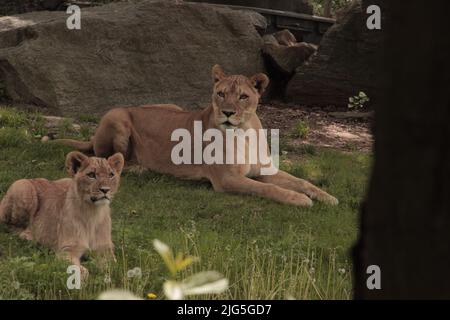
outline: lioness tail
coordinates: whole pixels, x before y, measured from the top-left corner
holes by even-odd
[[[93,145],[92,141],[86,142],[88,141],[81,141],[69,139],[56,139],[51,142],[63,144],[74,148],[79,151],[88,153],[92,153],[93,151]]]

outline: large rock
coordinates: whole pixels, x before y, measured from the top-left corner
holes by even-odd
[[[212,83],[210,74],[213,64],[221,64],[227,72],[249,74],[264,71],[260,52],[262,40],[252,23],[256,19],[253,12],[251,18],[248,13],[197,3],[185,3],[180,5],[165,1],[143,1],[136,4],[123,3],[111,4],[99,7],[82,9],[81,20],[81,30],[67,30],[66,25],[67,14],[63,12],[34,12],[21,15],[0,18],[0,81],[6,85],[7,95],[13,100],[48,107],[53,114],[73,116],[82,113],[102,114],[112,107],[120,105],[135,105],[155,103],[175,103],[188,108],[200,107],[210,101]]]
[[[0,16],[7,15],[18,14],[32,11],[45,10],[56,10],[65,0],[0,0],[1,4],[0,5]]]
[[[288,30],[286,29],[275,33],[266,35],[263,37],[264,43],[262,51],[267,63],[273,66],[273,70],[280,72],[284,75],[290,77],[295,72],[296,68],[300,66],[313,54],[318,50],[316,45],[304,42],[298,42],[294,35]]]
[[[324,106],[330,105],[347,106],[349,97],[357,95],[361,91],[365,92],[372,100],[382,94],[381,90],[374,80],[377,74],[376,53],[381,47],[383,31],[370,30],[365,26],[368,16],[365,12],[369,3],[355,1],[338,19],[335,25],[329,29],[323,38],[317,53],[304,64],[296,70],[296,74],[289,83],[286,92],[286,96],[289,101],[302,104]]]
[[[315,45],[304,42],[299,43],[294,35],[288,30],[283,30],[272,34],[268,34],[263,37],[264,43],[262,53],[266,63],[266,67],[271,80],[271,82],[267,91],[268,96],[275,99],[283,99],[287,85],[295,72],[296,68],[300,66],[313,54],[317,51],[317,46]]]

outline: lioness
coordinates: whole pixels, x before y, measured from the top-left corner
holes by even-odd
[[[314,198],[334,205],[338,203],[337,199],[308,182],[281,171],[273,175],[261,175],[262,163],[226,164],[174,164],[171,157],[172,150],[177,143],[171,140],[171,136],[175,129],[185,128],[194,136],[194,121],[201,121],[204,130],[215,128],[221,130],[225,142],[227,129],[255,129],[258,133],[262,126],[256,111],[261,96],[270,81],[265,74],[257,74],[249,78],[241,75],[226,75],[221,67],[217,65],[212,68],[212,76],[214,85],[211,105],[202,111],[188,112],[174,105],[159,105],[112,109],[102,118],[94,136],[89,143],[72,140],[60,140],[60,142],[69,145],[82,151],[94,151],[96,156],[105,157],[117,152],[135,160],[144,167],[159,172],[190,179],[208,179],[216,191],[252,194],[289,204],[304,206],[311,206]],[[224,147],[223,154],[229,152]],[[195,152],[193,144],[191,154]]]
[[[124,159],[122,154],[118,153],[106,159],[92,157],[90,158],[79,152],[75,151],[68,154],[66,158],[66,167],[72,179],[68,178],[55,181],[49,181],[45,179],[35,179],[19,180],[13,183],[0,203],[0,222],[9,226],[18,233],[20,237],[29,240],[33,240],[50,248],[73,264],[78,265],[85,272],[85,268],[80,265],[80,259],[87,250],[97,251],[105,258],[114,258],[111,232],[110,203],[119,186],[121,172],[124,165]]]

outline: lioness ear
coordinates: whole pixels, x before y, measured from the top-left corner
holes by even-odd
[[[107,159],[107,160],[110,165],[117,173],[121,174],[122,170],[124,166],[124,158],[122,154],[121,153],[117,153],[115,154]]]
[[[212,69],[212,74],[213,82],[216,83],[221,80],[225,78],[226,76],[221,66],[216,64]]]
[[[269,83],[269,79],[266,74],[260,73],[251,77],[250,79],[253,84],[254,87],[256,88],[260,95],[262,95],[267,87]]]
[[[68,172],[71,176],[75,176],[75,174],[79,171],[82,166],[83,162],[87,161],[88,157],[80,152],[76,151],[74,151],[69,153],[66,157],[66,161],[65,165]]]

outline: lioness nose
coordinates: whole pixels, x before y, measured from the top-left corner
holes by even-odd
[[[237,112],[231,111],[222,111],[222,112],[225,116],[229,117],[235,114]]]
[[[105,194],[107,194],[111,189],[112,188],[106,187],[100,187],[99,190]]]

